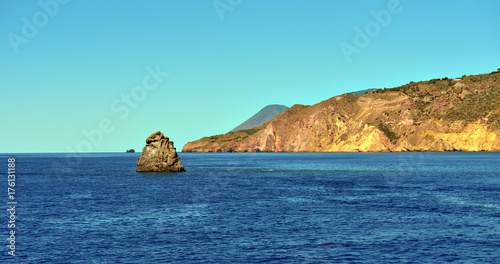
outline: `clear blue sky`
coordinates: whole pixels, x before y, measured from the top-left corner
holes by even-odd
[[[2,94],[0,109],[0,152],[65,152],[73,150],[110,151],[124,151],[129,148],[142,149],[146,137],[159,129],[170,137],[179,150],[187,142],[211,135],[225,133],[238,125],[268,104],[313,104],[346,92],[371,88],[395,87],[413,81],[490,72],[500,68],[500,0],[471,1],[419,1],[401,0],[399,6],[388,0],[374,1],[280,0],[219,0],[216,10],[212,1],[173,0],[143,1],[70,1],[64,4],[55,1],[40,0],[48,5],[44,8],[35,1],[14,1],[0,0],[0,87]],[[369,43],[362,39],[356,44],[356,26],[365,34],[368,25]],[[349,62],[341,48],[342,44],[356,48],[358,53],[349,54]],[[147,67],[170,73],[152,76]],[[148,85],[158,84],[156,89],[147,90],[141,86],[144,79]],[[127,103],[123,97],[135,92],[135,97]],[[374,18],[372,11],[380,14],[381,23]],[[88,130],[93,141],[83,134]]]

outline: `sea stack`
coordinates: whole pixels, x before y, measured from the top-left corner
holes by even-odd
[[[184,172],[185,170],[177,154],[176,150],[173,145],[173,141],[169,141],[169,138],[164,136],[163,132],[157,131],[149,136],[146,140],[146,144],[142,151],[139,159],[136,164],[137,164],[137,172]]]

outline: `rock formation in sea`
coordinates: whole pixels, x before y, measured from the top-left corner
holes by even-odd
[[[183,147],[183,152],[374,152],[435,151],[500,151],[500,69],[489,74],[471,75],[453,79],[443,78],[419,82],[411,82],[405,85],[390,89],[379,89],[361,95],[353,94],[345,94],[331,98],[314,105],[295,105],[279,114],[272,120],[256,128],[207,137],[188,143]]]
[[[139,159],[136,164],[137,164],[137,172],[184,172],[185,170],[177,154],[176,150],[172,141],[169,141],[169,138],[164,136],[163,132],[157,131],[149,136],[146,140],[146,144],[142,151]]]

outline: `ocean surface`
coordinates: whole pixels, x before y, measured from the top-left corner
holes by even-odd
[[[2,178],[4,209],[0,215],[1,236],[4,242],[0,258],[0,263],[444,263],[500,263],[500,153],[390,153],[380,154],[294,153],[179,153],[187,173],[135,173],[139,153],[97,153],[83,156],[72,154],[0,154],[5,173],[7,169],[7,158],[16,157],[16,240],[15,257],[8,255],[9,217],[6,172]]]

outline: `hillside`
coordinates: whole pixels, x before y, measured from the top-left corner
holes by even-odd
[[[369,152],[392,151],[500,151],[500,71],[487,74],[464,76],[458,79],[443,78],[408,84],[391,89],[378,89],[362,95],[348,94],[337,96],[311,106],[295,105],[278,115],[270,121],[256,128],[203,138],[185,145],[183,152]]]
[[[230,131],[233,132],[247,129],[251,129],[259,126],[271,120],[277,115],[282,112],[289,108],[288,107],[283,105],[268,105],[262,109],[257,113],[247,120],[232,130]]]

